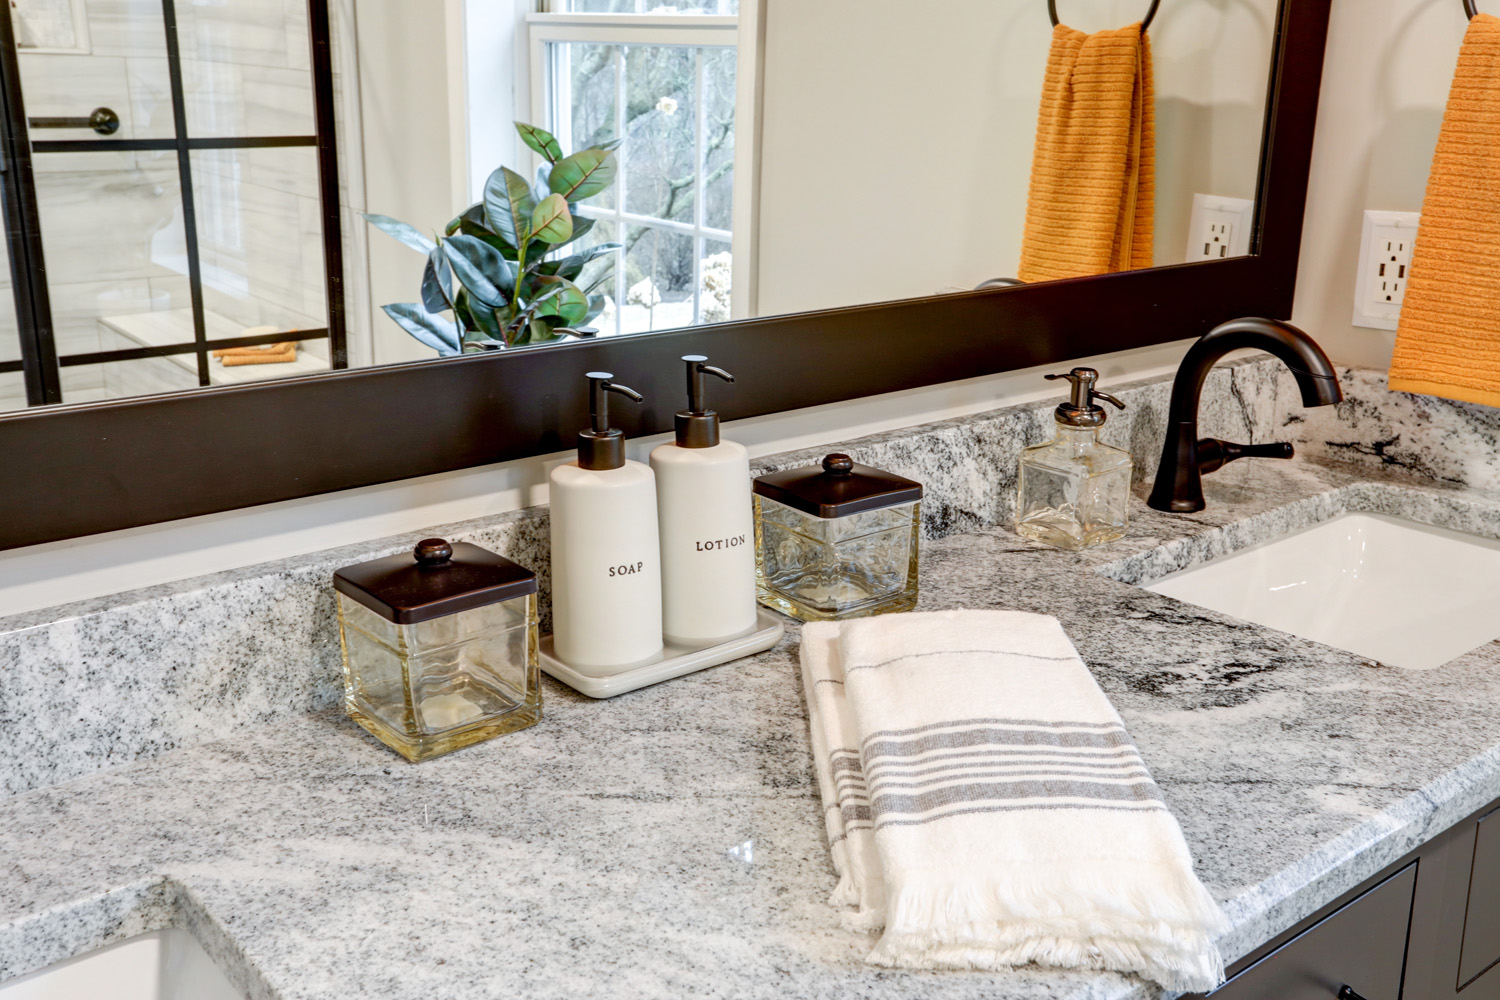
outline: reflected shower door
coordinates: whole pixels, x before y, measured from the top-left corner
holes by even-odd
[[[327,2],[124,0],[75,7],[66,0],[14,0],[11,19],[0,27],[6,153],[21,168],[5,179],[7,237],[12,258],[15,347],[7,353],[7,334],[0,332],[0,379],[20,376],[27,405],[96,400],[297,375],[347,366]],[[60,10],[79,10],[71,34]],[[0,383],[0,408],[18,403]]]

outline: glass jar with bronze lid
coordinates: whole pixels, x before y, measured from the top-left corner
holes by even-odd
[[[344,666],[346,712],[383,743],[414,762],[430,758],[538,723],[542,712],[538,664],[537,578],[533,572],[503,557],[472,544],[428,538],[410,552],[339,569],[334,575]]]
[[[758,599],[762,604],[804,621],[839,620],[913,609],[917,599],[921,484],[906,478],[854,462],[848,455],[830,454],[818,465],[765,475],[754,480]]]

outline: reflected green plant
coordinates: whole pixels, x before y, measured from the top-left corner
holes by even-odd
[[[518,121],[515,125],[524,143],[546,160],[531,182],[503,165],[488,177],[483,198],[449,222],[442,236],[430,238],[413,226],[381,214],[364,214],[366,221],[427,258],[418,302],[385,304],[383,311],[417,340],[446,356],[548,342],[563,337],[559,331],[584,326],[604,310],[604,296],[594,292],[611,274],[618,243],[600,243],[573,254],[558,252],[588,234],[595,221],[577,214],[578,204],[610,188],[619,168],[614,152],[623,140],[617,139],[564,156],[556,137],[541,129]],[[585,281],[582,274],[594,260],[605,260]]]

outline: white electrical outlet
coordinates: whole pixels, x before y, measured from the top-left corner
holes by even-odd
[[[1248,255],[1254,202],[1246,199],[1200,194],[1195,193],[1185,254],[1185,261],[1215,260]]]
[[[1364,218],[1352,325],[1366,328],[1396,330],[1408,280],[1413,246],[1418,231],[1419,213],[1366,211]]]

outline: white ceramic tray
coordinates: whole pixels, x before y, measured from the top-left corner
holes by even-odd
[[[555,658],[552,635],[543,636],[540,641],[540,667],[549,675],[589,697],[602,699],[611,697],[759,652],[774,646],[784,634],[784,624],[779,615],[766,609],[758,609],[756,630],[726,642],[707,646],[666,645],[661,653],[621,672],[606,676],[595,676]]]

